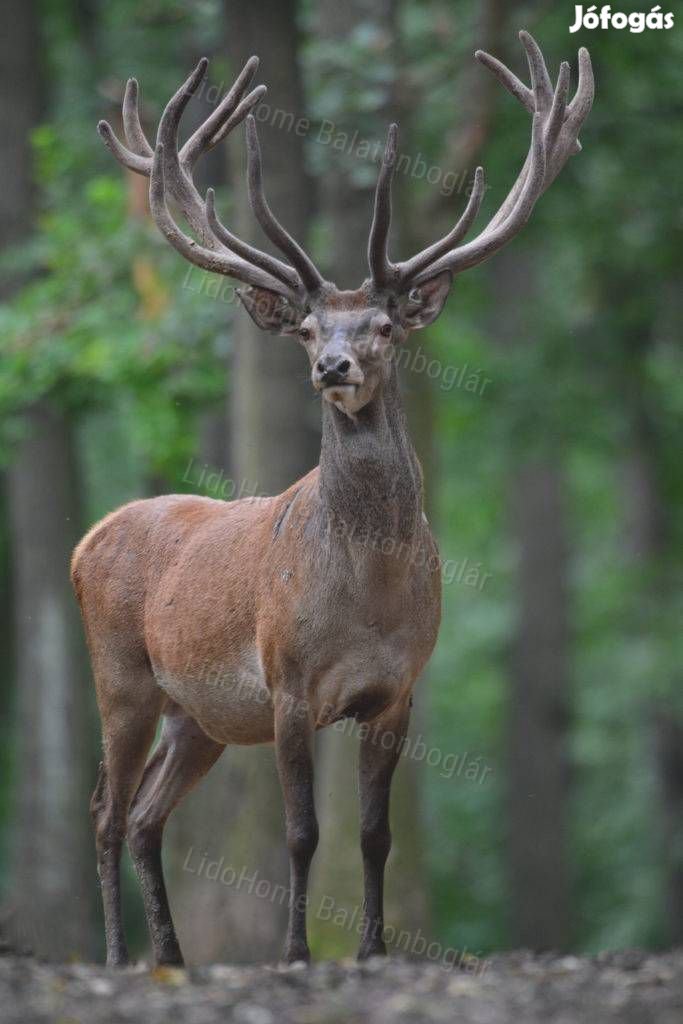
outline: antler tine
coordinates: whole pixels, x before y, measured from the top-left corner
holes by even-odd
[[[279,222],[272,212],[265,197],[263,185],[261,156],[255,120],[251,114],[246,117],[246,131],[248,162],[248,189],[250,202],[253,212],[267,237],[287,256],[296,269],[307,292],[316,293],[324,283],[324,280],[308,255]]]
[[[543,55],[534,37],[528,31],[522,30],[519,33],[519,38],[523,45],[526,52],[531,82],[531,90],[536,100],[535,108],[542,112],[550,106],[553,96],[553,88]]]
[[[151,157],[141,156],[133,152],[120,142],[109,123],[105,120],[99,120],[97,129],[105,145],[120,164],[130,170],[148,177],[151,172]]]
[[[189,76],[167,103],[160,120],[157,133],[157,146],[161,142],[166,153],[166,160],[173,158],[178,162],[177,134],[181,117],[187,105],[199,86],[205,75],[208,65],[208,59],[203,57]]]
[[[214,235],[230,249],[238,255],[254,265],[264,270],[295,291],[300,289],[301,283],[297,274],[293,269],[279,259],[261,251],[240,239],[226,228],[218,217],[215,208],[215,196],[213,188],[208,188],[206,196],[206,213],[208,223]]]
[[[153,218],[168,241],[186,258],[199,267],[234,277],[248,284],[271,290],[291,300],[300,300],[302,285],[295,269],[236,238],[218,221],[211,192],[208,209],[198,192],[192,179],[192,168],[199,156],[222,140],[253,108],[266,92],[265,86],[259,85],[245,96],[258,65],[258,59],[252,56],[221,103],[187,141],[180,152],[178,148],[178,129],[183,112],[205,76],[208,62],[204,57],[166,105],[159,123],[155,150],[151,148],[142,128],[138,109],[139,89],[136,79],[128,80],[123,101],[123,123],[127,146],[120,141],[106,121],[99,122],[98,129],[105,143],[115,157],[124,167],[150,178],[150,207]],[[176,203],[199,240],[195,241],[181,231],[169,212],[166,200],[167,192]]]
[[[247,284],[287,294],[289,298],[296,300],[295,292],[260,268],[252,265],[234,254],[205,248],[183,233],[170,215],[166,202],[164,145],[158,142],[154,154],[150,179],[150,206],[153,218],[168,241],[179,253],[192,263],[204,269],[234,277]]]
[[[395,268],[388,259],[388,239],[391,221],[391,189],[396,160],[397,146],[397,125],[393,122],[389,127],[382,161],[378,175],[375,193],[373,218],[369,234],[368,249],[368,262],[373,281],[377,287],[382,288],[390,284],[395,276]]]
[[[136,79],[132,78],[127,81],[122,110],[125,135],[129,149],[119,141],[108,122],[103,120],[98,123],[98,130],[104,142],[119,162],[129,169],[146,176],[151,174],[153,151],[141,126],[138,108],[138,84]],[[202,78],[209,62],[203,57],[196,69],[168,104],[162,117],[156,139],[168,144],[171,140],[169,130],[177,132],[178,123],[183,110]],[[175,111],[176,115],[173,127],[171,127],[172,115]]]
[[[566,111],[570,76],[570,65],[564,60],[561,64],[545,131],[545,141],[547,149],[551,151],[554,146],[564,121]]]
[[[567,107],[567,128],[574,136],[578,133],[591,110],[594,97],[595,87],[594,77],[590,55],[586,47],[581,47],[578,56],[578,82],[576,94]]]
[[[238,105],[222,126],[217,131],[210,141],[210,146],[212,147],[225,138],[235,127],[243,122],[245,118],[260,101],[267,91],[266,85],[261,85],[252,90]]]
[[[124,146],[117,137],[107,120],[100,120],[97,129],[104,143],[118,162],[128,169],[145,176],[149,176],[151,172],[153,150],[146,137],[140,122],[138,107],[139,86],[136,79],[132,78],[127,81],[122,108],[124,132],[128,147]]]
[[[447,253],[456,244],[464,238],[477,216],[483,199],[485,182],[483,169],[480,165],[476,169],[472,189],[464,211],[450,232],[441,239],[408,260],[397,265],[400,281],[409,281],[413,278],[422,270],[429,266],[436,260]]]
[[[196,130],[185,143],[180,154],[181,163],[191,167],[202,152],[211,148],[219,142],[238,121],[234,121],[228,128],[225,123],[242,105],[241,101],[259,66],[259,58],[253,55],[247,62],[228,92],[213,112]],[[265,92],[265,85],[252,91],[247,98],[249,102],[245,103],[241,120],[258,101]]]
[[[170,193],[179,205],[192,228],[210,250],[216,248],[216,242],[212,237],[206,221],[204,206],[191,178],[185,171],[180,162],[178,147],[178,131],[181,117],[190,100],[203,80],[208,66],[208,58],[202,57],[192,72],[167,103],[158,125],[156,144],[161,144],[164,160],[164,182]]]
[[[545,143],[546,153],[552,154],[566,114],[567,99],[570,75],[570,68],[567,62],[562,61],[545,130]],[[505,221],[515,208],[518,201],[528,173],[529,157],[528,155],[521,172],[504,202],[489,223],[487,230],[493,230]],[[558,166],[557,171],[553,174],[548,162],[546,166],[546,176],[543,186],[544,192],[562,166]]]
[[[123,100],[122,113],[124,132],[129,148],[139,156],[151,158],[153,154],[153,150],[145,134],[140,122],[138,102],[139,88],[136,78],[130,78],[127,82]]]
[[[493,229],[490,224],[472,241],[451,251],[424,270],[413,279],[412,283],[418,285],[446,270],[456,274],[476,265],[492,255],[516,234],[527,221],[542,190],[545,173],[545,159],[542,115],[538,112],[533,116],[531,149],[527,164],[528,168],[524,182],[513,210],[502,223]]]
[[[428,263],[421,256],[414,258],[420,269],[414,269],[412,260],[402,266],[410,269],[400,278],[403,288],[422,283],[445,270],[458,273],[485,260],[509,241],[526,223],[537,200],[552,182],[571,155],[581,149],[577,136],[591,108],[594,94],[594,80],[588,52],[583,48],[579,51],[579,77],[577,91],[571,102],[567,103],[570,73],[569,65],[565,62],[561,64],[557,82],[553,90],[540,47],[528,32],[522,31],[518,34],[525,50],[531,78],[531,90],[526,86],[503,64],[488,54],[477,50],[476,56],[527,110],[533,111],[531,146],[519,175],[497,212],[479,235],[470,242],[434,257]],[[424,253],[434,252],[434,246]],[[437,252],[441,243],[436,243]]]
[[[474,55],[479,62],[490,70],[511,95],[524,105],[528,112],[533,114],[535,110],[534,94],[519,78],[499,60],[485,51],[477,50]]]

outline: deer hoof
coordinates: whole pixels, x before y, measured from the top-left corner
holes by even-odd
[[[382,940],[374,940],[366,944],[362,944],[359,949],[357,956],[358,961],[363,961],[375,956],[386,956],[387,954],[386,946]]]
[[[296,945],[287,946],[283,954],[282,963],[286,965],[302,964],[306,965],[310,963],[311,958],[310,951],[307,945]]]

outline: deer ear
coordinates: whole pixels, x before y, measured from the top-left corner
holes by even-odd
[[[296,334],[304,314],[302,310],[288,301],[286,297],[270,290],[254,286],[243,289],[238,289],[237,293],[243,305],[257,326],[268,333],[282,335]]]
[[[409,330],[420,329],[429,325],[440,315],[447,298],[451,287],[453,275],[447,270],[413,289],[402,299],[399,311],[403,325]]]

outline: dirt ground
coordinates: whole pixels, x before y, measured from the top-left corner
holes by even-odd
[[[544,956],[516,953],[492,958],[476,977],[461,969],[447,970],[435,963],[397,958],[372,960],[361,965],[351,961],[317,963],[310,967],[242,967],[218,965],[185,970],[169,969],[150,971],[143,965],[113,972],[97,965],[75,964],[55,965],[13,955],[0,956],[0,1021],[4,1024],[47,1022],[54,1024],[210,1024],[233,1021],[241,1024],[338,1024],[342,1022],[414,1022],[460,1024],[596,1024],[615,1021],[627,1024],[683,1024],[683,950],[655,955],[635,951],[600,955],[596,957]]]

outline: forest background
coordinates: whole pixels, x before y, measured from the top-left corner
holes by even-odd
[[[361,282],[378,154],[388,121],[398,119],[403,169],[397,178],[394,252],[402,258],[442,234],[462,208],[478,162],[488,170],[484,217],[500,204],[527,151],[528,116],[472,57],[481,46],[527,77],[517,31],[525,27],[538,38],[552,73],[583,44],[593,55],[598,97],[582,135],[583,149],[543,198],[523,234],[491,262],[458,278],[443,316],[401,354],[410,421],[425,470],[429,511],[444,559],[444,614],[438,648],[419,690],[409,745],[399,767],[392,805],[394,845],[388,872],[388,921],[397,931],[482,957],[504,948],[593,950],[683,943],[683,714],[681,628],[683,389],[679,341],[683,59],[683,29],[570,31],[574,5],[494,0],[319,0],[50,0],[6,0],[0,44],[0,635],[0,902],[3,932],[45,956],[91,958],[103,954],[88,802],[99,758],[99,729],[89,668],[67,570],[72,545],[96,519],[126,500],[162,492],[196,492],[220,499],[280,491],[317,462],[320,414],[298,346],[257,333],[236,301],[232,283],[190,268],[169,248],[149,218],[145,181],[119,168],[94,131],[101,116],[118,127],[125,80],[140,78],[144,124],[152,133],[165,102],[202,54],[211,58],[208,82],[187,112],[188,125],[205,117],[252,52],[270,89],[258,113],[270,203],[339,286]],[[271,750],[229,750],[168,824],[165,857],[180,942],[190,962],[276,959],[287,906],[275,896],[288,877],[281,804]],[[346,730],[328,731],[317,750],[321,842],[314,864],[311,925],[313,954],[336,957],[353,951],[361,882],[356,803],[356,739]],[[217,186],[222,218],[259,243],[245,200],[243,134],[202,162],[199,182]],[[148,948],[141,907],[129,866],[124,902],[136,953]]]

